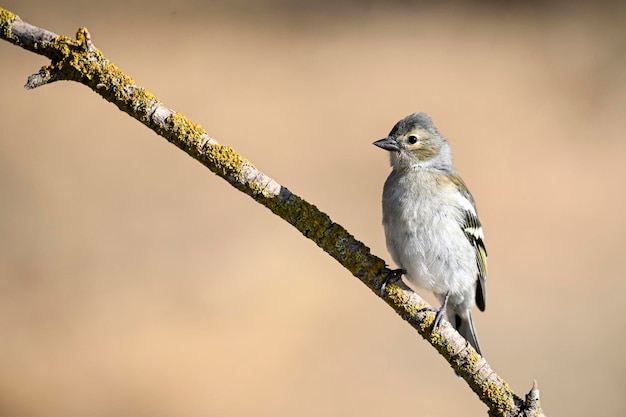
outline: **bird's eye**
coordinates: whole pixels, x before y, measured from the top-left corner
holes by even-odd
[[[408,137],[407,140],[409,144],[414,144],[418,142],[418,137],[414,135],[412,135]]]

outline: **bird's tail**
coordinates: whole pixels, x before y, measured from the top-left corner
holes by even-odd
[[[452,323],[454,327],[472,346],[476,350],[478,354],[482,356],[474,328],[472,320],[471,314],[468,310],[466,319],[455,313],[453,318]]]

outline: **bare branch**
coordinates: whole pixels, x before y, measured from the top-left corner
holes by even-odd
[[[179,113],[168,108],[147,90],[136,85],[132,79],[117,68],[93,45],[87,28],[79,28],[75,41],[23,22],[16,14],[0,8],[0,38],[51,59],[51,64],[40,69],[38,73],[29,77],[26,88],[34,88],[60,80],[70,80],[80,82],[187,153],[239,190],[245,193],[292,225],[336,260],[378,295],[388,272],[382,259],[370,253],[370,249],[324,213],[257,169],[247,160],[228,146],[219,144],[200,126]],[[383,299],[448,361],[454,370],[466,380],[471,388],[488,407],[491,416],[542,416],[536,382],[524,401],[513,393],[504,380],[499,377],[485,361],[448,322],[442,322],[437,333],[430,333],[435,316],[428,304],[401,281],[386,287]]]

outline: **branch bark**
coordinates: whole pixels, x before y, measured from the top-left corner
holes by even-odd
[[[0,38],[30,51],[49,58],[52,62],[29,77],[25,87],[31,89],[62,80],[76,81],[83,84],[184,151],[239,190],[245,193],[286,221],[335,259],[388,304],[443,356],[489,409],[489,416],[543,416],[536,381],[524,399],[517,396],[489,365],[452,327],[447,321],[442,322],[437,333],[430,333],[435,316],[430,306],[401,281],[387,285],[384,294],[380,295],[381,287],[389,271],[383,260],[370,253],[370,249],[324,213],[257,169],[246,159],[228,146],[220,144],[200,126],[179,113],[168,108],[147,90],[136,85],[132,78],[122,72],[92,44],[90,35],[86,28],[80,28],[74,40],[26,23],[10,11],[0,8]]]

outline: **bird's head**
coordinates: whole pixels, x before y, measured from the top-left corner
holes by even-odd
[[[414,113],[399,121],[393,128],[387,137],[376,141],[373,144],[390,152],[390,158],[393,169],[407,169],[413,167],[430,167],[444,169],[452,169],[452,161],[450,148],[446,140],[437,130],[429,116],[424,113]]]

